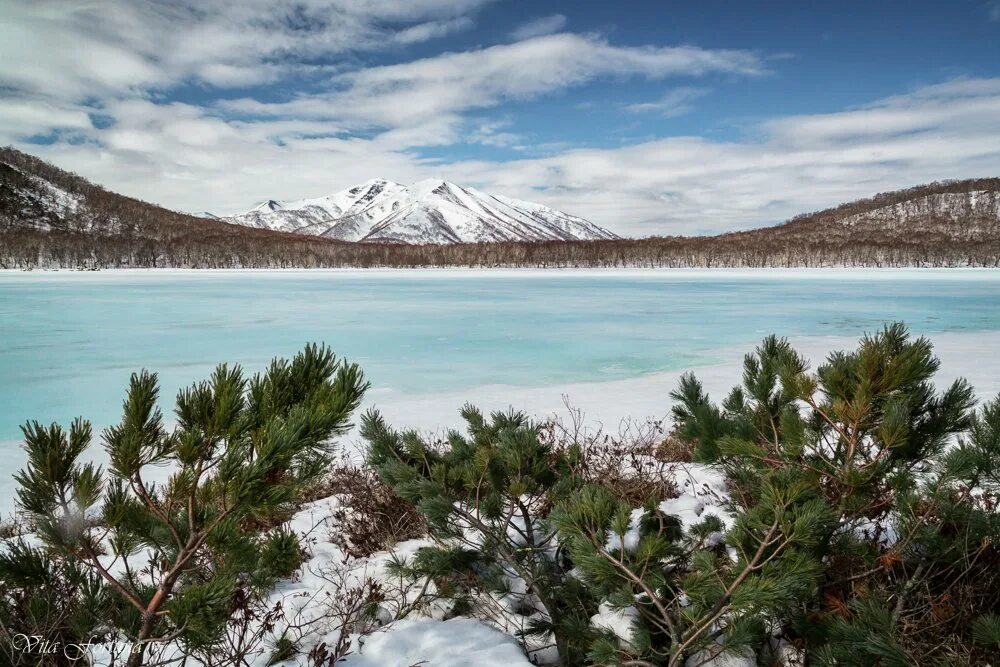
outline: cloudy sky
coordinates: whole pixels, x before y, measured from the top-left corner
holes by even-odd
[[[848,2],[661,1],[427,0],[1,0],[0,5],[0,144],[12,144],[120,192],[186,211],[239,212],[262,200],[321,196],[376,176],[407,183],[432,176],[562,208],[628,235],[705,233],[770,224],[799,213],[882,191],[942,179],[1000,175],[1000,0]]]

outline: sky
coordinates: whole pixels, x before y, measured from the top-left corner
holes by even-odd
[[[379,176],[405,184],[432,177],[562,209],[629,236],[712,233],[775,224],[792,216],[881,192],[939,180],[1000,175],[1000,0],[906,1],[744,1],[351,0],[1,0],[0,5],[0,145],[13,145],[122,193],[188,212],[239,213],[264,200],[318,197]]]

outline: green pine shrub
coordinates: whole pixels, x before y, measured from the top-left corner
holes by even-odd
[[[511,615],[523,617],[523,636],[551,637],[565,664],[579,664],[590,634],[588,620],[597,604],[578,579],[570,576],[568,565],[560,556],[554,528],[547,516],[556,502],[568,496],[579,480],[573,473],[574,452],[559,451],[539,437],[542,428],[518,412],[494,413],[489,420],[473,407],[465,406],[461,413],[467,425],[467,435],[452,431],[439,447],[424,440],[417,433],[392,431],[377,412],[365,414],[361,432],[369,444],[369,462],[384,481],[423,515],[436,546],[421,550],[412,560],[397,562],[396,571],[434,586],[435,595],[450,598],[453,614],[474,613],[473,605],[493,600],[495,608],[480,612],[509,627]]]
[[[72,643],[118,631],[137,646],[128,657],[129,666],[143,664],[149,647],[171,639],[192,655],[216,655],[230,619],[298,567],[303,554],[296,536],[280,524],[330,467],[333,437],[348,430],[350,417],[368,387],[358,366],[337,360],[327,347],[309,345],[291,361],[274,360],[266,371],[247,379],[239,367],[219,366],[210,378],[178,393],[175,411],[177,427],[168,430],[156,405],[159,392],[156,375],[144,371],[132,376],[120,423],[102,433],[109,462],[108,470],[79,460],[93,441],[90,424],[78,418],[69,429],[30,422],[23,429],[28,466],[17,474],[17,500],[41,545],[19,542],[0,557],[0,611],[6,624],[21,612],[21,626],[34,625],[34,633]],[[169,470],[169,480],[157,485],[148,479],[152,466]],[[62,605],[70,614],[53,614],[53,604]],[[61,615],[57,629],[46,627]]]
[[[978,664],[989,654],[987,629],[1000,597],[1000,517],[997,513],[997,473],[1000,462],[1000,399],[975,413],[972,387],[960,379],[938,392],[931,381],[940,366],[927,339],[911,337],[898,323],[862,340],[855,351],[834,353],[813,374],[786,341],[770,336],[744,363],[743,382],[718,406],[710,401],[695,378],[686,375],[674,396],[679,402],[674,411],[681,434],[696,444],[696,457],[726,468],[738,518],[725,540],[740,553],[736,562],[712,573],[727,582],[725,571],[739,572],[756,546],[772,542],[764,551],[766,563],[719,599],[731,623],[748,617],[738,604],[749,601],[758,607],[757,619],[766,631],[750,642],[762,646],[768,635],[781,636],[803,647],[812,662],[831,665]],[[762,588],[758,579],[770,571],[799,578],[798,584]],[[728,629],[713,642],[733,643]]]
[[[74,647],[67,650],[68,657],[63,654],[63,647],[78,645],[92,640],[98,643],[114,638],[114,628],[105,625],[106,619],[119,617],[123,611],[123,600],[96,574],[77,561],[60,559],[35,546],[22,536],[16,536],[7,541],[0,549],[0,663],[18,667],[46,667],[58,665],[87,664],[71,659],[80,657]],[[47,654],[39,644],[43,640],[59,650]]]

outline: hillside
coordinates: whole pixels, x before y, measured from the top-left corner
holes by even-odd
[[[815,213],[798,216],[783,225],[757,231],[789,237],[804,237],[822,232],[829,237],[851,237],[877,235],[894,238],[917,234],[938,235],[950,241],[995,240],[1000,233],[1000,178],[988,178],[938,183],[882,194]]]
[[[702,237],[657,237],[642,239],[552,240],[412,245],[393,237],[370,237],[378,227],[373,215],[367,234],[359,220],[349,235],[344,227],[334,234],[380,241],[376,243],[356,243],[328,237],[344,221],[328,226],[320,235],[301,233],[300,219],[266,229],[174,212],[149,203],[119,195],[13,148],[0,148],[0,268],[226,267],[247,268],[292,267],[418,267],[441,266],[490,267],[637,267],[1000,266],[1000,178],[942,182],[878,195],[796,218],[774,227]],[[274,201],[264,207],[272,211],[300,210]]]
[[[617,239],[617,235],[586,220],[534,203],[488,194],[441,180],[422,181],[409,187],[384,179],[372,179],[351,188],[320,198],[291,201],[269,200],[242,214],[229,217],[228,221],[253,227],[293,232],[347,241],[427,244],[568,240]]]

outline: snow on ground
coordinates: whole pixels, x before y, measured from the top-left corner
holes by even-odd
[[[266,609],[280,603],[282,611],[271,632],[248,661],[254,667],[267,666],[276,639],[284,634],[295,642],[299,654],[276,664],[282,667],[295,667],[304,664],[305,657],[316,645],[336,646],[343,632],[350,637],[350,651],[344,664],[349,667],[430,665],[446,667],[531,665],[513,634],[519,627],[514,618],[494,618],[504,631],[468,617],[443,620],[450,612],[447,603],[433,602],[426,608],[417,608],[403,620],[392,620],[420,594],[420,582],[401,581],[387,568],[392,557],[410,558],[421,548],[432,544],[426,539],[409,540],[395,545],[392,551],[378,552],[367,558],[349,559],[331,539],[336,528],[332,517],[340,502],[335,496],[308,503],[292,517],[288,526],[300,536],[308,557],[295,575],[283,581],[269,594]],[[686,528],[713,513],[729,525],[732,519],[725,506],[727,496],[723,474],[711,466],[687,463],[665,464],[675,479],[679,496],[662,502],[662,510],[678,516]],[[363,628],[351,623],[341,626],[343,602],[371,580],[380,583],[384,595],[373,623]],[[625,642],[631,641],[631,623],[637,612],[634,608],[618,610],[605,603],[591,620],[595,626],[609,628]],[[532,652],[537,664],[552,664],[558,659],[551,647]],[[93,664],[111,666],[114,662],[106,649],[95,647]],[[117,573],[122,566],[109,557],[104,563]],[[134,566],[143,560],[137,555],[131,559]],[[626,535],[627,546],[638,536]],[[167,646],[164,658],[176,650]],[[189,659],[187,664],[196,667],[201,663]],[[504,600],[492,598],[501,607]]]
[[[721,520],[727,529],[733,525],[734,518],[726,507],[729,497],[725,476],[722,471],[713,466],[695,463],[672,463],[669,467],[677,488],[678,497],[664,500],[658,507],[665,514],[677,516],[685,530],[702,521],[709,515],[714,515]]]
[[[407,667],[418,664],[436,667],[509,667],[532,666],[514,639],[476,620],[465,618],[456,618],[446,621],[420,620],[406,620],[395,623],[386,631],[376,632],[364,638],[364,642],[358,652],[349,656],[342,664],[348,667]]]
[[[363,637],[352,633],[352,653],[345,664],[351,666],[398,665],[404,667],[424,661],[428,665],[493,665],[504,659],[513,665],[530,664],[515,637],[471,619],[463,618],[440,621],[449,610],[440,604],[414,613],[407,619],[389,623],[402,606],[414,601],[419,591],[416,584],[399,582],[387,569],[390,552],[380,552],[348,564],[341,550],[331,542],[332,516],[339,501],[334,496],[309,503],[292,518],[289,526],[302,537],[310,557],[296,575],[280,584],[271,595],[271,603],[282,601],[285,621],[277,623],[279,633],[284,624],[309,625],[309,631],[301,635],[297,643],[304,654],[320,643],[335,645],[341,631],[328,619],[336,599],[344,597],[351,588],[360,586],[369,578],[383,583],[388,594],[377,615],[387,625]],[[663,502],[660,507],[666,513],[678,516],[686,529],[711,514],[717,516],[729,527],[734,519],[726,507],[728,496],[724,475],[713,466],[691,463],[663,464],[675,480],[678,496]],[[593,625],[610,629],[625,642],[631,641],[631,623],[637,612],[634,608],[617,609],[603,603],[591,621]],[[392,552],[401,557],[408,557],[431,542],[425,540],[410,540],[396,545]],[[638,541],[638,524],[643,512],[635,510],[633,528],[625,537],[625,548],[633,548]],[[539,664],[551,664],[558,658],[550,649],[531,653]],[[509,617],[505,631],[512,632],[519,626]],[[289,667],[300,664],[295,658],[278,664]]]
[[[718,653],[714,652],[701,651],[696,653],[686,660],[685,665],[689,667],[756,667],[757,663],[755,657],[740,655],[728,652],[722,652]]]
[[[727,507],[729,499],[726,480],[723,472],[714,466],[696,463],[675,463],[664,464],[667,473],[676,483],[677,496],[663,501],[658,508],[665,514],[677,517],[685,532],[711,515],[718,517],[727,529],[732,526],[735,519]],[[638,547],[641,538],[640,525],[646,513],[642,508],[633,510],[630,519],[629,529],[624,535],[610,534],[605,546],[610,551],[621,549],[631,552]],[[716,544],[722,541],[722,534],[713,535]]]
[[[634,605],[621,609],[615,608],[605,601],[599,604],[598,613],[591,617],[591,625],[598,628],[607,629],[613,632],[626,646],[631,644],[633,637],[632,627],[634,622],[639,616],[639,611]]]

